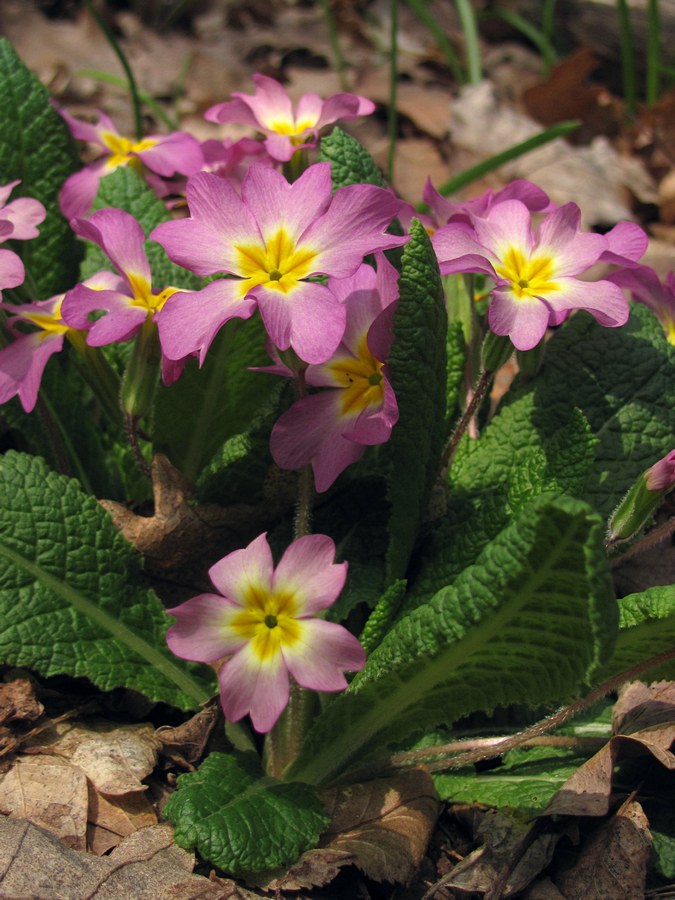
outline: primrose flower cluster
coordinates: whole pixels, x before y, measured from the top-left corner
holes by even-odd
[[[375,105],[364,97],[340,92],[325,101],[306,93],[295,109],[280,83],[256,74],[254,95],[239,93],[205,112],[209,122],[248,124],[264,140],[200,141],[183,132],[132,139],[121,135],[103,112],[96,124],[86,124],[60,110],[74,137],[99,149],[98,158],[65,181],[60,196],[61,208],[76,235],[102,249],[110,265],[58,297],[24,303],[25,291],[2,303],[12,341],[0,353],[0,404],[17,395],[26,413],[35,407],[45,364],[67,344],[85,358],[106,345],[134,341],[133,359],[123,377],[122,408],[131,432],[148,411],[152,393],[134,380],[153,379],[156,365],[166,386],[175,383],[190,360],[202,366],[217,335],[228,321],[260,315],[272,364],[257,371],[282,376],[293,382],[298,397],[271,428],[270,451],[278,467],[295,470],[311,465],[316,492],[325,492],[371,446],[388,442],[398,419],[398,406],[387,365],[399,292],[397,271],[384,253],[405,245],[409,236],[391,233],[396,218],[407,230],[416,211],[390,190],[359,183],[333,190],[330,163],[308,164],[307,156],[325,125],[372,113]],[[559,326],[574,310],[585,309],[603,326],[619,327],[629,318],[625,291],[654,310],[670,342],[675,342],[675,274],[662,284],[654,272],[639,263],[648,241],[639,226],[622,222],[604,235],[581,231],[579,209],[573,202],[558,207],[538,186],[519,181],[464,203],[447,200],[428,182],[423,196],[430,212],[422,217],[443,275],[474,274],[483,280],[488,301],[485,328],[524,352],[540,345],[550,327]],[[257,731],[269,732],[288,702],[291,678],[304,688],[334,692],[347,686],[343,672],[360,670],[366,658],[357,640],[343,627],[316,617],[335,601],[346,580],[347,562],[336,563],[334,541],[323,535],[302,535],[286,549],[275,569],[265,533],[212,566],[209,573],[217,593],[204,593],[170,610],[176,620],[167,637],[174,654],[218,667],[223,710],[230,721],[249,715]],[[162,199],[184,195],[188,215],[161,223],[147,236],[138,220],[122,209],[90,210],[102,176],[125,165],[137,170]],[[33,239],[46,211],[35,199],[23,198],[7,203],[14,182],[0,189],[0,241]],[[160,244],[172,262],[208,281],[198,290],[158,282],[145,251],[147,238]],[[24,267],[14,250],[0,249],[0,290],[13,291],[24,283]],[[595,281],[583,280],[598,262],[612,270]]]

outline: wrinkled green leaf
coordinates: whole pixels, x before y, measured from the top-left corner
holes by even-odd
[[[455,419],[458,413],[458,406],[462,390],[463,380],[466,361],[467,349],[461,322],[455,321],[449,323],[447,338],[447,375],[446,398],[446,437],[450,436]]]
[[[157,597],[144,585],[138,556],[93,497],[84,493],[76,481],[50,472],[42,460],[10,451],[0,459],[0,660],[8,664],[33,668],[46,677],[57,674],[85,677],[104,690],[127,686],[153,699],[191,710],[211,695],[214,679],[207,668],[188,665],[172,655],[166,646],[165,635],[169,619]]]
[[[192,480],[196,480],[202,469],[214,456],[229,438],[244,433],[277,386],[276,378],[249,371],[248,367],[270,364],[264,348],[264,330],[259,316],[245,321],[234,319],[225,324],[208,352],[203,366],[199,368],[196,360],[189,362],[181,378],[171,387],[160,386],[156,394],[152,432],[156,450],[166,453],[176,467]]]
[[[587,758],[574,749],[544,746],[510,751],[498,767],[479,773],[472,771],[450,772],[434,776],[434,783],[441,799],[454,803],[482,803],[493,806],[518,808],[532,815],[545,808],[549,800]]]
[[[439,591],[433,599],[396,623],[343,695],[338,695],[315,723],[289,776],[314,783],[328,782],[347,767],[380,748],[433,727],[450,724],[468,713],[514,703],[541,704],[569,700],[601,658],[609,656],[618,618],[603,542],[604,523],[583,503],[571,499],[543,497],[522,511],[518,519],[485,548],[475,565],[465,570],[452,586]]]
[[[602,328],[585,312],[576,313],[547,343],[543,366],[536,380],[530,385],[520,385],[507,394],[506,403],[525,393],[534,392],[536,407],[564,421],[571,407],[578,407],[584,413],[598,442],[594,463],[582,496],[605,516],[609,515],[620,499],[640,473],[672,449],[675,430],[675,347],[668,343],[658,322],[649,309],[638,304],[632,310],[629,323],[621,328]]]
[[[451,469],[447,499],[448,513],[429,537],[420,554],[419,570],[404,607],[408,611],[426,600],[443,586],[451,583],[465,567],[473,563],[483,548],[509,521],[538,496],[545,493],[562,493],[573,495],[582,493],[594,458],[595,440],[584,417],[577,409],[568,409],[558,416],[538,404],[535,395],[529,393],[509,406],[502,408],[477,441],[465,438],[461,443]]]
[[[619,600],[619,630],[614,655],[597,675],[595,680],[601,682],[675,646],[675,585],[653,587],[643,592],[629,595]],[[675,678],[675,660],[644,673],[644,679],[651,681]]]
[[[326,161],[330,162],[334,190],[348,185],[364,183],[381,187],[385,186],[383,175],[370,154],[357,140],[344,132],[339,127],[335,127],[332,132],[321,140],[319,148],[319,161]]]
[[[290,864],[304,851],[315,846],[321,832],[327,825],[329,820],[315,790],[308,785],[295,782],[282,782],[264,775],[256,754],[227,755],[220,753],[211,753],[196,772],[185,774],[178,778],[178,789],[171,797],[163,812],[175,828],[175,840],[181,847],[197,851],[201,857],[232,875],[249,875]]]
[[[75,148],[65,123],[51,105],[48,92],[38,79],[24,64],[6,39],[0,38],[0,171],[0,185],[19,178],[22,182],[12,191],[11,200],[21,196],[33,197],[43,204],[47,212],[46,220],[39,226],[40,236],[32,240],[12,242],[10,246],[22,257],[26,268],[26,286],[34,299],[45,299],[72,288],[77,279],[77,268],[81,253],[74,235],[58,206],[58,194],[64,182],[79,166]]]
[[[404,248],[401,274],[399,283],[400,295],[393,321],[394,340],[388,359],[390,380],[398,402],[399,419],[383,454],[389,465],[388,494],[391,506],[390,539],[387,562],[387,579],[389,583],[404,576],[439,468],[445,433],[447,352],[446,348],[447,318],[436,257],[426,231],[418,220],[414,220],[411,229],[411,240]]]

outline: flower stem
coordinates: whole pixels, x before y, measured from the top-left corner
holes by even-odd
[[[657,544],[666,540],[675,532],[675,515],[665,522],[651,531],[635,543],[622,554],[611,559],[610,564],[613,568],[617,566],[633,556],[646,551]]]
[[[263,753],[264,766],[269,775],[279,778],[297,756],[303,740],[314,715],[317,698],[314,692],[303,688],[291,678],[289,701],[285,710],[266,738]],[[306,465],[300,472],[298,480],[298,492],[294,523],[293,540],[310,534],[314,491],[313,486],[313,473],[310,465]],[[296,393],[300,399],[306,394],[304,371],[297,374],[295,383]]]
[[[451,436],[441,458],[441,469],[443,478],[447,473],[451,464],[458,445],[486,396],[489,387],[494,373],[483,371],[476,386],[472,397],[463,415]]]

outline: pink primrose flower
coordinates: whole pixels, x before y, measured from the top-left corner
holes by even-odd
[[[521,179],[513,181],[497,192],[489,190],[474,199],[466,201],[452,201],[441,195],[428,178],[423,191],[423,199],[430,209],[429,223],[431,227],[427,229],[432,235],[435,230],[450,222],[463,221],[471,223],[471,216],[485,216],[492,207],[506,200],[516,199],[520,201],[532,212],[548,212],[556,207],[542,189],[527,180]]]
[[[282,468],[297,469],[311,462],[318,493],[327,490],[343,470],[362,456],[366,446],[387,442],[398,419],[398,409],[395,396],[388,379],[385,364],[392,340],[392,317],[398,295],[397,272],[380,254],[377,274],[369,265],[362,265],[353,277],[330,280],[328,286],[344,304],[347,316],[346,330],[341,343],[331,358],[323,364],[309,366],[305,373],[306,384],[327,389],[303,397],[282,415],[272,430],[270,446],[274,460]]]
[[[653,492],[668,491],[675,487],[675,448],[645,472],[645,483],[648,490]]]
[[[207,120],[218,123],[236,122],[249,125],[266,135],[265,146],[271,157],[282,162],[289,161],[297,149],[316,146],[320,128],[341,119],[348,120],[373,113],[375,106],[371,101],[363,97],[347,93],[338,93],[323,101],[315,92],[302,95],[294,112],[291,100],[283,86],[276,80],[256,73],[253,77],[256,87],[256,94],[232,93],[235,99],[212,106],[204,115]]]
[[[11,192],[21,181],[17,180],[0,187],[0,243],[9,240],[28,240],[38,236],[39,232],[36,226],[44,220],[46,213],[44,206],[38,201],[32,198],[18,198],[8,203]],[[0,250],[0,290],[14,288],[23,283],[25,276],[24,266],[19,256],[12,251],[4,248]]]
[[[608,279],[631,293],[633,300],[648,306],[658,319],[663,329],[668,342],[675,345],[675,273],[670,271],[662,283],[653,269],[647,266],[634,266],[636,267],[623,269],[611,274]]]
[[[58,109],[75,138],[98,146],[103,153],[99,158],[68,178],[61,189],[60,198],[61,211],[68,220],[88,215],[97,192],[100,179],[120,166],[131,166],[139,171],[145,167],[157,175],[168,178],[178,173],[186,176],[199,171],[203,164],[203,156],[198,140],[186,132],[173,132],[167,135],[151,135],[138,141],[120,135],[111,119],[104,112],[99,112],[99,121],[95,125],[77,120],[63,109]]]
[[[46,212],[44,205],[33,198],[23,197],[18,198],[8,203],[8,199],[13,189],[21,183],[18,179],[0,187],[0,244],[8,239],[17,240],[28,240],[38,236],[39,232],[36,226],[45,220]],[[6,228],[11,224],[11,229]]]
[[[320,534],[301,537],[289,545],[275,569],[266,534],[262,534],[245,548],[229,554],[210,568],[209,576],[218,593],[201,594],[168,611],[178,620],[167,632],[167,642],[173,654],[189,660],[214,664],[226,657],[219,671],[221,702],[226,719],[236,721],[249,713],[256,730],[264,733],[271,729],[289,701],[289,674],[303,687],[321,691],[340,691],[348,686],[343,671],[358,671],[365,663],[365,654],[357,639],[340,625],[313,617],[333,604],[345,584],[348,563],[334,564],[335,546],[331,539]]]
[[[9,304],[0,304],[9,316],[8,324],[15,337],[11,343],[0,351],[0,404],[4,404],[17,395],[26,413],[30,413],[35,406],[43,372],[50,357],[62,350],[64,338],[68,338],[76,348],[82,349],[85,341],[84,334],[66,324],[62,317],[62,305],[65,295],[61,294],[46,300],[21,305]],[[100,273],[84,282],[94,288],[100,288],[110,283],[111,273]],[[38,329],[26,332],[17,327],[27,325]]]
[[[226,273],[237,277],[215,280],[198,292],[186,294],[167,304],[157,319],[163,351],[176,360],[198,350],[201,363],[219,328],[232,317],[247,318],[258,308],[271,341],[283,351],[290,346],[304,361],[314,364],[327,361],[340,343],[345,329],[345,307],[325,285],[311,280],[316,275],[348,276],[354,273],[368,253],[401,245],[409,239],[384,233],[399,209],[399,201],[389,191],[369,185],[352,185],[332,193],[330,163],[320,163],[309,167],[292,185],[279,172],[263,165],[252,165],[242,183],[240,195],[232,181],[204,172],[190,178],[187,191],[190,218],[160,224],[149,236],[163,246],[171,259],[202,276]]]
[[[495,282],[488,314],[488,324],[495,334],[509,337],[518,350],[528,350],[539,343],[549,325],[560,324],[572,309],[586,309],[602,326],[613,327],[624,325],[630,313],[625,298],[611,281],[582,282],[576,276],[585,272],[611,248],[611,242],[601,235],[580,232],[580,209],[571,202],[543,216],[536,230],[532,227],[530,210],[520,200],[512,199],[493,205],[484,216],[471,216],[471,224],[464,222],[450,223],[437,231],[432,238],[442,274],[473,272],[485,274]]]
[[[174,287],[164,287],[158,292],[153,291],[151,270],[145,251],[145,232],[135,218],[121,209],[109,208],[97,211],[88,219],[75,219],[70,223],[78,235],[95,243],[106,253],[119,274],[107,273],[105,285],[78,284],[67,293],[62,308],[63,320],[72,328],[87,332],[86,342],[92,347],[131,340],[146,323],[154,322],[156,314],[162,309],[168,298],[180,291]],[[185,362],[177,363],[163,356],[162,365],[164,382],[169,385],[178,378]],[[91,315],[101,310],[107,314],[93,321]]]

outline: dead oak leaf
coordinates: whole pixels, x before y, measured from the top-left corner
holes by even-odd
[[[675,770],[675,755],[671,750],[675,737],[675,686],[670,682],[659,682],[649,687],[639,684],[629,685],[618,702],[614,715],[614,728],[620,727],[632,733],[615,734],[601,750],[579,767],[552,799],[541,815],[546,816],[557,814],[591,816],[606,815],[610,808],[614,768],[622,759],[639,756],[647,756],[657,760],[666,770]]]
[[[93,853],[100,856],[119,845],[123,838],[141,829],[157,824],[157,815],[145,793],[135,792],[117,797],[106,797],[89,784],[89,798],[87,832],[87,848]]]
[[[648,821],[639,803],[633,801],[625,803],[610,820],[602,824],[588,839],[576,863],[570,868],[559,874],[555,881],[567,900],[603,900],[610,897],[642,897],[644,892],[647,864],[651,846],[651,838]]]
[[[206,748],[215,726],[222,714],[218,702],[210,703],[204,708],[195,713],[190,719],[178,726],[161,726],[156,730],[155,735],[162,745],[164,754],[173,762],[187,769],[194,769],[195,765],[203,758]]]
[[[114,796],[146,790],[142,780],[152,772],[157,762],[157,753],[160,745],[154,734],[154,728],[148,724],[122,726],[104,721],[93,721],[85,725],[76,721],[57,723],[37,736],[25,745],[26,751],[51,754],[67,760],[81,769],[98,791]]]
[[[148,568],[159,571],[176,568],[186,561],[202,555],[209,548],[222,545],[226,511],[214,505],[195,507],[189,502],[194,488],[163,454],[156,454],[153,459],[151,469],[154,503],[154,512],[152,516],[138,515],[120,503],[107,500],[99,501],[100,505],[109,513],[115,525],[145,558]]]
[[[0,896],[55,900],[66,897],[70,900],[92,900],[118,898],[145,900],[174,897],[183,900],[218,900],[240,898],[234,882],[214,884],[210,880],[192,873],[194,857],[174,844],[172,828],[165,825],[142,829],[123,840],[108,857],[101,858],[64,847],[54,835],[28,822],[0,817]]]
[[[27,819],[33,823],[44,827],[57,836],[66,847],[84,851],[86,844],[88,798],[86,777],[80,769],[59,757],[38,755],[18,759],[0,781],[0,812],[14,818]]]
[[[5,684],[0,684],[0,724],[12,721],[34,721],[44,713],[44,707],[35,697],[33,685],[29,679],[19,678]]]
[[[421,864],[440,809],[440,803],[430,775],[422,769],[415,769],[392,778],[383,778],[327,792],[322,797],[332,821],[322,840],[323,849],[347,852],[352,856],[354,864],[368,877],[378,881],[408,883]]]

